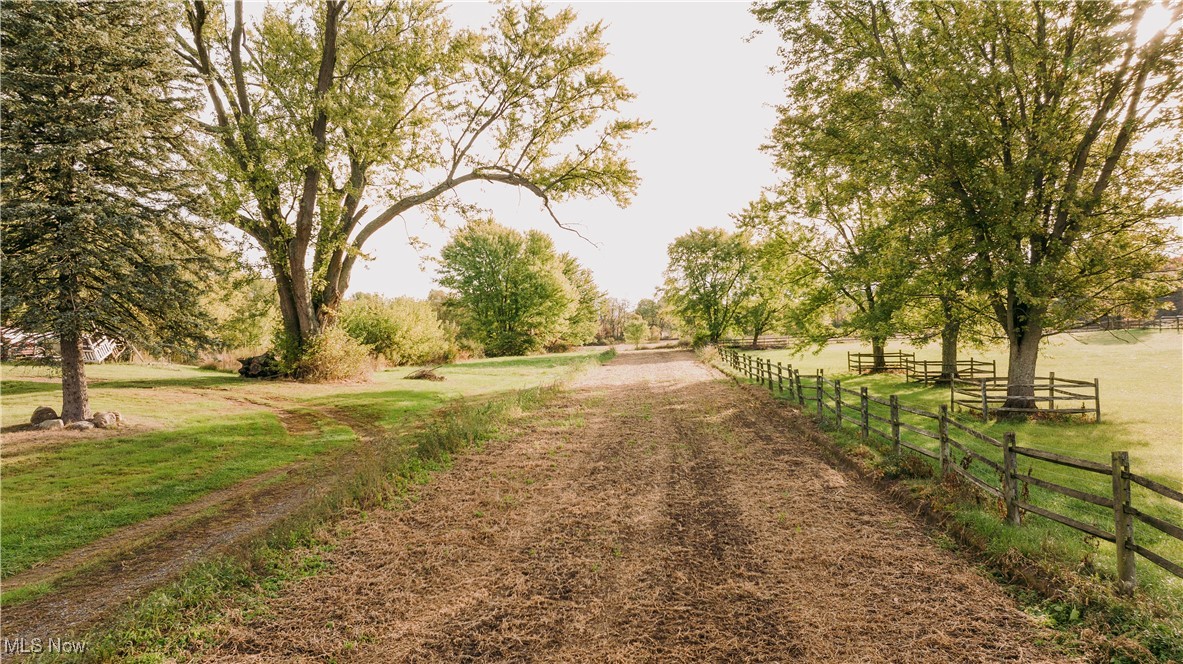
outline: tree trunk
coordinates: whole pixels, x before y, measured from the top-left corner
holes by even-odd
[[[947,320],[942,328],[941,341],[941,355],[942,367],[941,374],[935,384],[940,385],[948,385],[958,377],[957,361],[958,357],[958,350],[957,346],[960,329],[960,322]]]
[[[1043,335],[1040,326],[1028,324],[1022,334],[1011,333],[1009,347],[1007,399],[1003,408],[1034,409],[1036,405],[1034,398],[1034,387],[1039,347]],[[1014,413],[1015,417],[1027,417],[1025,413]]]
[[[306,288],[296,288],[293,279],[286,269],[285,263],[276,260],[271,256],[272,271],[275,276],[286,345],[278,350],[286,362],[295,362],[301,355],[308,342],[320,331],[319,318]]]
[[[91,415],[83,357],[81,335],[75,330],[60,333],[63,403],[60,417],[67,423],[90,419]]]
[[[881,373],[887,370],[885,354],[886,337],[880,336],[871,338],[873,359],[871,373]]]

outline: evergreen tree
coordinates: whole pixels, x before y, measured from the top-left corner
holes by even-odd
[[[210,261],[208,228],[194,220],[183,155],[193,100],[172,49],[171,30],[179,19],[167,4],[133,2],[5,2],[0,10],[3,63],[2,214],[3,306],[5,323],[32,332],[54,332],[61,342],[63,401],[62,417],[68,422],[90,418],[82,351],[85,337],[103,335],[143,344],[200,337],[199,279]]]

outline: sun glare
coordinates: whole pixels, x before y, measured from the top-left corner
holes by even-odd
[[[1179,25],[1177,20],[1172,25],[1173,12],[1165,5],[1157,4],[1148,7],[1137,27],[1137,43],[1139,47],[1146,44],[1158,34],[1168,29],[1177,30]]]

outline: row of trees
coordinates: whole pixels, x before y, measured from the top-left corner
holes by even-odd
[[[782,238],[794,252],[813,261],[835,297],[855,308],[856,326],[881,350],[885,335],[905,329],[900,312],[906,307],[921,307],[920,319],[940,329],[947,359],[953,355],[959,335],[980,330],[1005,338],[1009,348],[1007,407],[1029,407],[1041,340],[1069,326],[1116,312],[1147,313],[1178,278],[1165,268],[1178,239],[1165,221],[1183,213],[1177,194],[1183,186],[1183,146],[1179,143],[1183,78],[1183,5],[1165,9],[1148,3],[937,2],[896,4],[880,0],[822,0],[756,6],[755,16],[780,33],[789,93],[767,149],[787,176],[770,200],[759,201],[745,214],[744,225],[769,238]]]
[[[879,367],[890,335],[941,339],[945,376],[954,375],[958,343],[1001,337],[1009,346],[1007,406],[1029,407],[1040,345],[1045,336],[1112,314],[1145,315],[1178,286],[1178,273],[1168,266],[1179,240],[1167,222],[1183,213],[1177,193],[1183,188],[1183,144],[1179,143],[1183,73],[1183,7],[1157,8],[1147,1],[1127,4],[973,2],[890,3],[883,0],[820,0],[756,5],[755,16],[781,34],[788,95],[767,148],[786,177],[735,217],[742,233],[699,229],[671,244],[666,293],[685,319],[714,341],[730,326],[758,335],[765,315],[807,343],[854,332],[870,341]]]
[[[717,228],[699,228],[677,238],[669,247],[663,292],[664,300],[696,340],[714,343],[735,329],[750,336],[754,345],[769,330],[794,328],[800,333],[806,331],[804,323],[818,318],[806,314],[813,306],[806,295],[820,281],[804,260],[788,251],[783,240],[773,237],[759,240],[750,232],[730,232]]]
[[[476,182],[526,189],[556,219],[552,205],[571,198],[604,196],[625,206],[639,180],[622,150],[647,123],[622,116],[621,108],[633,95],[602,63],[607,53],[601,24],[579,26],[571,9],[548,10],[538,5],[503,5],[489,25],[477,31],[454,27],[444,5],[423,0],[268,4],[257,21],[247,21],[242,1],[165,3],[13,0],[0,7],[5,81],[2,91],[4,324],[57,335],[63,343],[63,418],[70,422],[90,416],[81,350],[84,336],[106,335],[143,345],[208,343],[212,318],[200,304],[222,253],[215,230],[232,226],[260,252],[273,285],[283,336],[284,366],[299,368],[320,334],[338,323],[355,263],[369,259],[366,242],[394,219],[413,210],[468,218],[473,210],[456,195]]]

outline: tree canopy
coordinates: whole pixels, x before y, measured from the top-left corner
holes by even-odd
[[[455,233],[440,255],[439,285],[456,292],[456,298],[451,304],[457,313],[463,335],[482,344],[484,352],[489,356],[520,355],[547,348],[560,348],[588,342],[595,333],[593,312],[598,311],[601,296],[588,271],[569,255],[557,253],[550,238],[546,234],[533,230],[523,233],[487,220],[472,223]]]
[[[665,273],[664,296],[686,324],[695,331],[696,336],[712,343],[718,342],[733,324],[753,293],[755,260],[748,234],[732,233],[722,229],[700,227],[675,239],[668,249],[669,262]]]
[[[764,4],[753,8],[758,18],[774,26],[784,38],[784,68],[790,82],[771,150],[781,164],[799,164],[820,154],[843,168],[814,174],[836,188],[857,180],[877,199],[885,191],[926,211],[950,242],[945,268],[964,271],[1010,348],[1011,406],[1027,406],[1039,345],[1045,335],[1114,311],[1144,311],[1169,287],[1162,269],[1175,237],[1162,220],[1179,214],[1179,202],[1168,195],[1183,186],[1183,146],[1156,136],[1179,131],[1183,8],[1177,7],[1158,32],[1148,36],[1141,21],[1150,3],[1077,3],[939,2],[898,4],[877,0],[821,0]]]
[[[605,196],[624,206],[639,182],[622,149],[646,123],[621,117],[621,108],[633,95],[602,63],[607,54],[602,24],[578,26],[572,9],[548,11],[539,5],[503,5],[491,25],[475,32],[453,27],[444,5],[420,0],[401,0],[370,3],[323,2],[268,5],[260,22],[248,26],[241,1],[229,5],[196,1],[186,4],[186,33],[177,48],[204,85],[213,116],[206,124],[208,185],[220,217],[257,241],[275,278],[284,326],[296,349],[333,321],[357,260],[367,260],[366,242],[391,221],[417,207],[435,214],[471,212],[454,194],[468,182],[500,183],[530,191],[557,221],[552,204],[571,198]]]
[[[15,2],[0,6],[0,27],[4,46],[0,158],[3,162],[2,248],[4,281],[2,306],[6,323],[33,332],[53,332],[60,339],[63,370],[63,419],[70,421],[90,418],[82,353],[83,337],[107,336],[149,347],[203,341],[206,320],[199,302],[215,252],[210,228],[193,212],[199,201],[189,185],[195,178],[186,160],[190,151],[186,139],[193,127],[187,118],[195,109],[193,90],[172,47],[172,29],[178,18],[169,4],[130,2]]]

